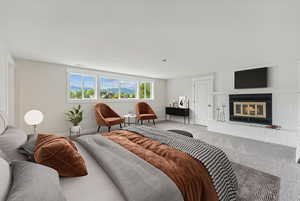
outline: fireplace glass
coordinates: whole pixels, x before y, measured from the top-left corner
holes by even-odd
[[[234,102],[234,116],[247,117],[262,118],[266,118],[266,103],[264,102]]]
[[[229,101],[230,121],[237,121],[249,123],[254,123],[270,125],[272,124],[272,94],[233,94],[229,95]]]

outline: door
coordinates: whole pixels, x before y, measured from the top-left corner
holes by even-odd
[[[213,79],[209,77],[210,78],[204,78],[194,79],[194,110],[195,118],[194,116],[195,124],[198,124],[206,126],[208,125],[208,120],[212,119],[213,109],[212,99]]]

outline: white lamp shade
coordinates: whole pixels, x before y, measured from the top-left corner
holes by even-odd
[[[44,116],[43,116],[42,112],[41,112],[37,110],[30,110],[32,111],[28,111],[25,115],[24,118],[25,122],[29,125],[36,125],[40,124],[43,120]]]

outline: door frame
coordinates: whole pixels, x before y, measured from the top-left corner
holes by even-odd
[[[214,85],[215,75],[213,74],[210,75],[202,76],[197,77],[192,79],[192,85],[193,83],[192,89],[193,89],[192,93],[193,101],[193,112],[194,110],[193,121],[195,125],[196,123],[196,107],[195,100],[196,102],[195,93],[195,87],[196,81],[208,81],[210,82],[209,95],[209,101],[208,101],[211,106],[209,110],[208,111],[208,121],[211,120],[213,120],[214,114],[214,99],[213,95],[214,89]]]

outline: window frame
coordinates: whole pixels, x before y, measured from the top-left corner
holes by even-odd
[[[119,79],[119,100],[139,100],[138,89],[139,81],[131,79]],[[134,98],[121,98],[121,88],[122,84],[121,82],[123,81],[134,82],[136,83],[136,87],[135,91],[136,93],[136,97]]]
[[[98,78],[99,92],[98,97],[100,101],[116,102],[117,101],[131,101],[150,100],[154,100],[154,80],[150,80],[134,79],[118,77],[113,76],[109,76],[103,75],[105,76],[99,75]],[[101,88],[101,84],[99,80],[102,78],[119,80],[119,95],[118,99],[105,99],[100,97]],[[120,91],[121,87],[121,81],[127,81],[136,82],[137,85],[136,90],[136,98],[121,98],[121,95]],[[139,87],[141,83],[150,83],[151,90],[150,93],[150,98],[140,98],[139,93]],[[145,89],[145,94],[146,92],[146,87]]]
[[[91,74],[75,72],[68,72],[67,75],[67,98],[69,102],[90,102],[97,101],[98,87],[98,82],[97,84],[98,79],[97,76]],[[80,99],[72,99],[70,96],[70,86],[71,88],[70,81],[70,76],[72,75],[79,75],[83,78],[81,80],[82,98]],[[84,77],[90,77],[95,78],[96,82],[95,85],[95,97],[93,98],[85,98],[84,95]]]
[[[103,102],[128,102],[149,101],[153,101],[154,99],[154,87],[155,81],[154,79],[139,77],[124,75],[118,75],[120,74],[102,72],[89,70],[84,70],[73,68],[69,68],[67,71],[67,102],[70,103],[75,103],[96,102],[100,101]],[[96,97],[91,99],[88,99],[84,98],[83,90],[82,93],[82,99],[71,99],[69,93],[70,95],[70,75],[73,75],[72,74],[84,76],[94,77],[96,80]],[[118,99],[105,99],[100,97],[101,87],[101,83],[100,79],[103,78],[114,79],[119,80],[119,95]],[[120,87],[120,81],[133,81],[137,83],[136,94],[136,98],[121,98]],[[151,97],[149,98],[140,98],[139,95],[139,89],[140,83],[150,83],[151,88],[151,92],[150,93]],[[83,88],[83,80],[82,82],[82,90]]]
[[[138,84],[138,96],[140,95],[139,92],[139,88],[141,84],[144,84],[145,85],[144,90],[144,98],[139,98],[142,100],[150,100],[154,99],[154,95],[153,91],[154,92],[153,90],[154,86],[154,82],[152,81],[140,81]],[[145,98],[146,94],[146,84],[149,83],[150,85],[150,98]]]

